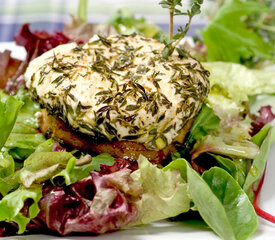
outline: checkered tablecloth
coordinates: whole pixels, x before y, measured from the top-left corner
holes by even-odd
[[[31,29],[43,30],[42,29],[49,31],[61,30],[64,24],[65,23],[70,21],[69,14],[77,14],[78,0],[0,0],[0,41],[12,41],[14,35],[18,30],[22,24],[27,22],[31,23]],[[126,7],[133,11],[137,17],[143,16],[148,20],[155,22],[166,31],[168,31],[168,14],[166,9],[162,9],[158,4],[159,0],[89,0],[88,7],[88,21],[92,23],[101,23],[108,20],[110,16],[116,12],[118,8]],[[191,31],[188,33],[192,35],[194,33],[194,29],[203,27],[204,22],[203,15],[195,18],[193,22]],[[185,16],[179,16],[175,18],[175,26],[185,22]],[[188,5],[188,0],[184,0]]]

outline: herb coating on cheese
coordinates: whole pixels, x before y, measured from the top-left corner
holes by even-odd
[[[198,112],[208,93],[209,84],[207,72],[198,61],[187,55],[183,58],[175,54],[164,60],[161,55],[164,45],[156,40],[133,34],[128,36],[113,35],[106,38],[96,35],[87,43],[83,45],[72,43],[61,45],[45,53],[31,62],[25,74],[26,84],[35,99],[52,114],[56,115],[74,129],[90,136],[96,141],[98,136],[111,140],[132,140],[143,143],[149,149],[162,149],[173,141],[189,119],[193,118]]]

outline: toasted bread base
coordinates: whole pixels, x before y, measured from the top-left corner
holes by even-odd
[[[150,162],[158,164],[168,157],[170,154],[176,150],[175,146],[172,144],[170,144],[163,149],[159,150],[148,150],[143,144],[138,142],[125,140],[121,141],[106,142],[97,144],[79,136],[71,131],[71,129],[66,126],[63,121],[53,115],[49,115],[45,108],[44,110],[43,108],[41,116],[38,118],[41,131],[50,135],[49,137],[61,139],[65,143],[70,145],[77,149],[83,150],[87,150],[99,153],[108,153],[114,157],[122,158],[126,158],[130,160],[137,160],[141,154],[142,155],[145,156]],[[189,121],[185,126],[179,133],[178,140],[183,141],[184,138],[191,126],[193,121]]]

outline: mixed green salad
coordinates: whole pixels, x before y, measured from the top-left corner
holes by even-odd
[[[36,115],[41,111],[39,104],[32,100],[22,81],[22,76],[30,60],[59,44],[74,40],[61,33],[31,32],[25,24],[15,39],[18,45],[24,45],[27,52],[27,59],[20,63],[21,69],[1,78],[0,108],[0,237],[18,234],[45,233],[65,235],[76,232],[83,232],[101,234],[108,231],[123,229],[164,219],[179,221],[194,212],[223,240],[247,240],[257,228],[258,220],[257,214],[273,222],[275,218],[259,209],[257,199],[265,171],[267,159],[271,145],[275,142],[274,118],[275,104],[275,71],[258,68],[274,64],[275,57],[274,36],[271,31],[274,21],[260,23],[270,28],[259,29],[260,24],[252,28],[253,22],[258,22],[275,10],[272,1],[264,1],[265,6],[255,1],[225,1],[203,31],[201,36],[189,50],[201,60],[203,67],[210,72],[210,90],[207,100],[196,117],[184,143],[179,145],[170,158],[158,165],[153,164],[142,156],[134,163],[124,159],[119,159],[105,153],[99,155],[70,148],[57,139],[49,138],[40,132]],[[156,25],[143,19],[138,19],[127,10],[122,9],[107,22],[121,34],[130,34],[134,32],[163,40],[168,51],[184,32],[183,28],[173,40]],[[198,13],[202,1],[196,0],[186,14],[178,10],[181,6],[181,1],[177,0],[161,1],[161,5],[173,10],[175,14],[188,15],[190,19]],[[65,29],[74,35],[78,27],[90,29],[81,10],[85,1],[80,1],[80,20]],[[9,62],[2,71],[10,72],[15,63],[8,54]],[[77,40],[80,44],[85,41],[78,35]],[[257,102],[259,96],[263,99]]]

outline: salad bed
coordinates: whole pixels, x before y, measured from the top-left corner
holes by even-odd
[[[213,44],[224,41],[214,39],[216,30],[212,33],[213,28],[231,30],[228,21],[237,9],[244,10],[233,16],[240,22],[242,16],[255,13],[259,5],[234,1],[224,6],[204,31],[204,42],[208,48],[208,61],[201,64],[210,72],[210,91],[206,102],[197,116],[184,143],[179,145],[169,161],[165,161],[160,165],[154,165],[141,155],[137,162],[115,158],[105,153],[99,155],[72,149],[56,139],[48,138],[39,131],[39,125],[35,116],[41,110],[38,104],[33,101],[24,87],[23,74],[28,64],[32,59],[62,43],[74,40],[81,44],[87,40],[87,36],[69,37],[64,33],[31,32],[25,24],[15,39],[18,44],[26,47],[27,57],[21,64],[11,58],[8,52],[3,53],[3,70],[6,74],[1,78],[1,89],[0,116],[0,191],[1,195],[0,208],[0,236],[41,232],[64,235],[76,232],[90,232],[98,234],[169,218],[196,211],[213,231],[223,239],[247,239],[257,228],[257,214],[274,222],[274,217],[268,216],[257,207],[257,199],[265,171],[266,161],[271,145],[275,140],[275,129],[268,124],[275,118],[270,106],[263,106],[257,116],[249,111],[254,96],[265,95],[266,101],[271,103],[275,93],[275,73],[271,71],[247,68],[274,58],[272,46],[262,43],[262,48],[255,49],[250,45],[245,45],[245,41],[235,44],[245,46],[245,50],[230,51],[233,55],[227,56],[223,46],[213,48]],[[247,43],[264,41],[256,31]],[[195,54],[202,56],[200,51],[192,49]],[[236,39],[243,40],[246,35]],[[168,49],[172,45],[166,42]],[[235,46],[230,42],[226,46]],[[86,22],[78,22],[87,26]],[[269,10],[261,8],[262,12]],[[240,27],[247,27],[242,23]]]

